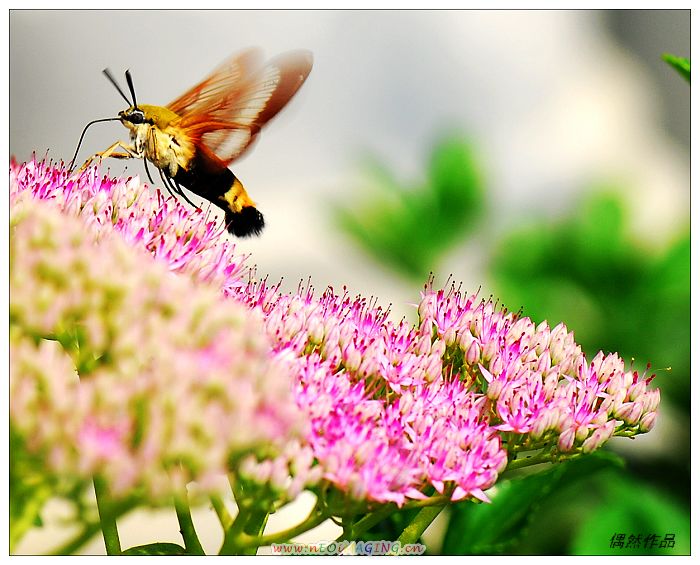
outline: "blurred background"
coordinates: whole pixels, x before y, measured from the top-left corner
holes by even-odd
[[[439,286],[449,278],[538,321],[565,322],[591,357],[599,350],[619,352],[642,372],[649,362],[663,395],[657,428],[638,440],[615,439],[609,446],[627,459],[625,470],[606,470],[547,497],[533,511],[533,522],[546,521],[548,529],[534,528],[506,553],[607,553],[613,533],[676,534],[677,546],[689,550],[690,482],[690,85],[660,58],[663,53],[690,56],[690,11],[550,11],[12,11],[10,15],[10,153],[22,162],[36,155],[69,161],[86,122],[115,115],[125,104],[100,71],[107,66],[118,76],[131,69],[139,102],[165,105],[196,83],[225,58],[246,46],[262,46],[269,57],[289,49],[308,48],[315,54],[314,70],[296,98],[263,132],[255,149],[233,167],[265,216],[267,226],[261,238],[236,242],[257,270],[290,291],[310,276],[314,286],[376,297],[381,305],[391,304],[395,318],[416,319],[413,307],[430,272]],[[128,135],[117,122],[95,125],[87,134],[77,162]],[[458,545],[442,546],[460,515],[456,508],[431,550],[460,553]],[[146,176],[141,162],[110,161],[110,173]],[[45,541],[39,533],[24,538],[20,551],[41,551]],[[99,539],[85,551],[104,551]],[[157,528],[159,517],[140,517]]]

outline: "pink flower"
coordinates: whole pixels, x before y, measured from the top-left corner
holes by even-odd
[[[224,231],[204,215],[173,200],[150,194],[137,180],[100,180],[94,168],[76,177],[42,162],[11,168],[13,328],[12,422],[36,449],[48,449],[55,468],[75,468],[82,460],[84,471],[109,473],[124,488],[140,483],[147,472],[153,488],[156,467],[184,461],[191,477],[206,480],[234,454],[241,455],[238,479],[269,488],[280,498],[294,498],[302,489],[323,480],[339,489],[348,499],[399,504],[441,492],[452,500],[487,499],[486,492],[520,451],[538,450],[553,459],[599,449],[611,436],[644,433],[654,426],[660,393],[648,387],[652,379],[626,369],[619,356],[599,354],[589,362],[564,324],[549,328],[452,287],[434,290],[428,283],[418,306],[418,324],[393,323],[388,312],[367,299],[327,289],[318,297],[309,286],[288,295],[252,276],[225,237]],[[35,356],[58,357],[50,370],[31,361]],[[57,336],[64,349],[52,350],[46,340]],[[275,448],[247,453],[260,441]]]
[[[20,165],[13,162],[10,169],[10,192],[11,206],[16,207],[29,198],[49,201],[67,214],[79,217],[94,230],[97,239],[104,233],[116,232],[130,245],[145,249],[174,272],[185,273],[201,280],[214,282],[224,288],[239,285],[248,272],[243,263],[245,258],[235,253],[235,245],[224,237],[225,231],[220,222],[208,221],[206,213],[193,211],[175,199],[165,197],[159,192],[152,192],[136,178],[114,179],[99,176],[98,169],[91,168],[79,175],[71,175],[65,168],[41,162],[33,161]]]
[[[88,226],[51,201],[16,197],[11,210],[11,380],[11,426],[25,438],[31,451],[45,454],[48,467],[63,479],[85,480],[96,474],[107,479],[115,495],[142,488],[156,501],[172,489],[169,473],[183,474],[186,480],[206,479],[213,473],[227,473],[231,461],[256,449],[282,450],[288,442],[304,434],[304,419],[294,403],[287,362],[273,355],[260,322],[248,309],[223,296],[218,286],[170,271],[167,264],[124,242],[116,232]]]
[[[552,328],[495,308],[494,303],[450,289],[433,291],[428,285],[419,306],[419,326],[390,322],[386,312],[367,303],[365,299],[334,294],[330,288],[315,300],[307,288],[286,296],[263,281],[238,288],[231,294],[262,314],[274,348],[299,359],[297,403],[307,411],[312,423],[307,439],[328,480],[354,498],[404,504],[407,499],[425,497],[431,486],[441,493],[449,487],[452,500],[470,497],[486,500],[484,492],[494,484],[509,459],[503,439],[509,437],[510,458],[537,445],[549,446],[550,453],[590,452],[615,434],[643,433],[639,420],[647,422],[658,404],[658,391],[646,391],[648,380],[626,372],[619,357],[599,355],[589,364],[564,325]],[[615,409],[639,394],[636,411],[625,420],[617,418]],[[613,390],[619,401],[611,401]]]

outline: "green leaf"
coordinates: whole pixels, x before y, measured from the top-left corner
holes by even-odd
[[[387,169],[375,159],[370,159],[366,167],[369,178],[365,196],[355,195],[352,206],[337,206],[335,212],[337,224],[381,264],[390,266],[411,279],[424,281],[430,272],[436,268],[436,262],[453,246],[471,232],[482,215],[485,200],[482,178],[472,148],[459,136],[444,137],[433,150],[428,166],[426,182],[420,184],[400,185]]]
[[[690,516],[688,511],[677,504],[665,494],[645,483],[633,479],[629,476],[614,473],[605,482],[607,492],[605,501],[593,512],[589,514],[574,538],[572,552],[579,555],[690,555]],[[658,543],[652,546],[650,541],[661,541],[669,534],[674,534],[673,547],[659,547]],[[622,535],[623,547],[611,547],[611,543],[615,535]],[[639,536],[639,548],[634,542],[629,536]]]
[[[185,549],[177,544],[164,542],[158,542],[154,543],[132,547],[122,552],[122,555],[185,555]]]
[[[686,58],[681,57],[670,54],[663,54],[662,59],[675,69],[682,76],[690,83],[690,60]]]
[[[43,523],[40,513],[46,503],[56,490],[55,481],[49,474],[44,472],[43,462],[40,457],[33,456],[26,450],[24,438],[15,432],[14,428],[11,424],[10,429],[9,496],[10,551],[12,551],[27,532],[33,527],[41,527]]]
[[[671,400],[688,415],[690,411],[691,310],[690,306],[691,294],[690,290],[691,274],[690,230],[686,228],[677,241],[671,245],[659,259],[651,264],[643,289],[636,303],[640,313],[641,326],[646,330],[638,337],[637,354],[643,353],[646,359],[651,361],[657,376],[654,384],[662,388],[662,398]],[[670,367],[671,371],[665,371],[665,367]]]
[[[525,535],[537,508],[549,495],[558,490],[600,471],[621,465],[620,458],[607,452],[597,452],[588,456],[550,466],[546,470],[511,480],[498,481],[490,504],[461,503],[454,508],[445,537],[443,548],[443,554],[469,554],[474,555],[499,554],[511,551],[519,539]]]
[[[361,539],[368,541],[389,540],[396,540],[419,512],[418,508],[399,512],[395,512],[389,515],[389,516],[361,534]]]
[[[608,190],[587,194],[571,214],[553,222],[532,222],[510,233],[496,247],[490,267],[496,294],[510,310],[522,309],[524,314],[534,320],[547,320],[552,326],[564,321],[588,356],[592,357],[599,351],[616,351],[625,359],[635,358],[635,365],[642,368],[649,362],[658,376],[653,385],[660,387],[664,402],[672,402],[683,414],[690,414],[690,229],[680,224],[677,239],[665,248],[650,249],[637,240],[629,225],[630,207]]]

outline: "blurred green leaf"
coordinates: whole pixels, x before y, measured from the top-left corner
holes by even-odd
[[[391,514],[385,519],[376,524],[371,528],[362,533],[361,538],[366,541],[391,540],[396,540],[415,517],[419,513],[419,509],[412,509],[399,512],[395,512]]]
[[[690,60],[686,58],[681,57],[670,54],[663,54],[662,59],[668,63],[672,67],[682,76],[690,83]]]
[[[600,350],[606,352],[615,351],[642,372],[650,362],[651,372],[657,375],[653,384],[661,389],[661,407],[674,403],[677,428],[672,456],[666,454],[662,465],[653,457],[637,459],[635,471],[660,485],[667,484],[677,500],[687,500],[690,494],[690,265],[690,225],[680,226],[677,238],[665,248],[650,249],[642,246],[634,238],[628,225],[626,208],[620,199],[607,191],[589,194],[571,214],[554,222],[531,223],[510,233],[496,247],[490,267],[496,294],[512,310],[522,307],[524,314],[537,321],[546,320],[552,325],[564,321],[590,359]],[[529,540],[532,552],[569,551],[568,546],[548,547],[548,540]],[[549,519],[558,524],[564,520],[553,508]],[[591,502],[574,495],[580,511]]]
[[[490,504],[462,503],[454,507],[447,530],[442,550],[443,554],[478,555],[487,555],[513,552],[518,541],[526,534],[529,527],[534,526],[533,519],[536,515],[536,509],[554,492],[573,484],[598,472],[622,465],[621,459],[613,454],[601,451],[587,456],[548,467],[546,470],[524,476],[516,479],[499,481]]]
[[[424,281],[431,270],[435,270],[435,262],[457,243],[463,240],[474,228],[484,209],[484,191],[482,179],[471,147],[458,137],[447,137],[436,145],[428,166],[426,183],[422,186],[404,187],[399,184],[388,170],[375,161],[370,161],[367,166],[373,189],[370,196],[357,198],[357,204],[353,206],[335,207],[336,218],[340,227],[378,261],[392,265],[408,278]]]
[[[122,552],[122,555],[139,555],[143,556],[148,555],[185,555],[185,549],[182,547],[176,544],[164,542],[155,543],[132,547]]]
[[[636,342],[638,352],[643,352],[647,358],[653,361],[655,368],[662,369],[670,366],[671,372],[659,371],[656,383],[686,414],[690,411],[689,379],[691,354],[690,333],[690,284],[691,280],[690,265],[690,234],[687,230],[658,258],[650,260],[646,279],[640,283],[640,288],[636,294],[640,326],[646,329],[641,333],[638,328],[630,328],[628,347],[632,348],[632,342]]]
[[[496,247],[491,263],[491,271],[499,298],[514,311],[522,306],[526,315],[536,320],[548,320],[552,326],[563,321],[576,332],[577,341],[595,351],[613,346],[616,340],[609,338],[618,331],[616,324],[624,324],[628,315],[616,318],[610,314],[619,309],[620,304],[629,300],[629,293],[643,275],[647,254],[638,249],[626,236],[626,219],[621,200],[608,191],[601,191],[587,197],[570,216],[550,224],[538,223],[515,230],[505,237]]]
[[[647,484],[635,480],[626,475],[613,474],[605,482],[607,493],[606,501],[590,514],[578,530],[573,543],[572,552],[578,555],[690,555],[690,522],[687,512],[677,506],[666,496]],[[674,546],[662,548],[657,544],[668,534],[674,534]],[[624,547],[611,547],[612,537],[617,534],[624,535]],[[640,543],[638,548],[635,543],[628,544],[631,536],[639,536]],[[657,536],[652,547],[651,536]]]
[[[9,509],[10,547],[11,551],[27,532],[31,528],[43,525],[40,513],[53,492],[55,487],[52,479],[41,472],[42,464],[41,459],[31,456],[26,450],[23,438],[14,432],[11,425],[10,430],[9,485]]]
[[[552,326],[563,320],[590,357],[599,351],[617,351],[626,358],[635,358],[640,367],[651,361],[655,370],[672,367],[672,375],[660,373],[658,382],[684,410],[688,410],[690,342],[690,263],[689,230],[683,230],[677,241],[665,250],[653,252],[642,247],[631,235],[623,202],[609,191],[589,194],[572,214],[555,222],[532,224],[514,231],[497,244],[490,267],[497,294],[510,309],[523,308],[524,314],[535,320],[547,320]]]

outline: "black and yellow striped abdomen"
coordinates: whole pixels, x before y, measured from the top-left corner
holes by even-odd
[[[224,210],[227,230],[238,237],[244,237],[252,235],[259,235],[264,227],[264,217],[257,209],[241,183],[231,170],[221,164],[217,157],[209,158],[205,152],[197,151],[187,169],[180,167],[174,178],[175,182]]]

